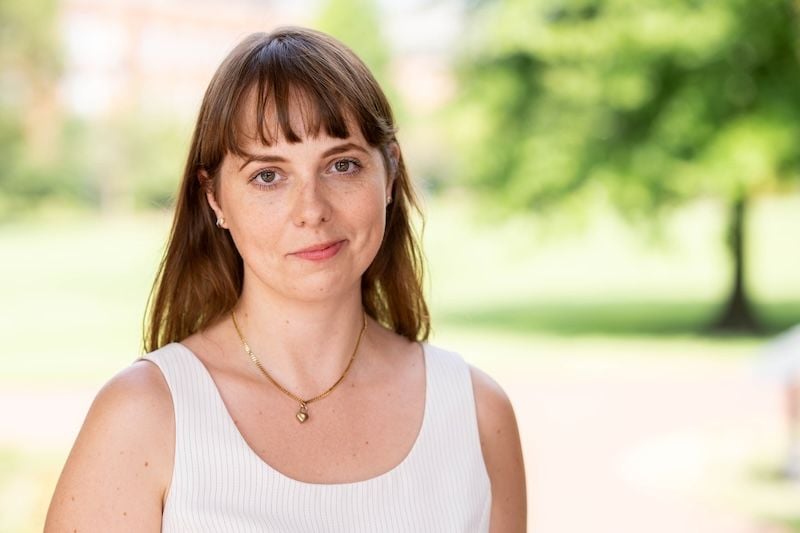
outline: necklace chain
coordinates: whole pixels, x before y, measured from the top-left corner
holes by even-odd
[[[315,401],[325,398],[343,381],[352,365],[361,342],[362,338],[367,326],[366,313],[363,311],[363,325],[360,331],[354,348],[349,361],[344,371],[337,381],[329,388],[322,393],[312,398],[305,400],[297,396],[289,391],[281,385],[269,374],[260,361],[252,351],[243,334],[237,322],[235,313],[231,310],[231,316],[234,327],[239,337],[245,351],[255,365],[266,378],[277,388],[283,393],[291,398],[300,404],[300,408],[296,415],[296,417],[301,424],[308,419],[307,405]]]

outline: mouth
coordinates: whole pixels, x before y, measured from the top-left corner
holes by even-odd
[[[339,240],[337,241],[331,241],[314,245],[291,253],[289,255],[313,261],[318,261],[330,258],[337,254],[346,241],[344,240]]]

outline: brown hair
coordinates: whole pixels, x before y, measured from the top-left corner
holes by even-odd
[[[412,210],[421,211],[402,158],[389,158],[389,147],[397,141],[393,114],[386,97],[368,69],[350,49],[328,35],[308,29],[289,27],[247,36],[223,61],[208,86],[200,109],[179,192],[167,247],[151,291],[145,316],[144,349],[149,352],[203,329],[229,312],[240,296],[243,283],[243,262],[229,233],[216,227],[216,219],[205,197],[207,187],[216,188],[220,166],[226,153],[241,154],[237,117],[249,92],[255,90],[257,131],[265,144],[272,144],[276,138],[268,130],[269,123],[276,123],[287,142],[301,142],[302,138],[290,126],[290,105],[299,98],[308,117],[305,135],[314,135],[323,130],[332,137],[348,138],[348,120],[358,125],[366,141],[381,151],[387,171],[395,177],[391,202],[387,208],[385,237],[375,258],[362,277],[362,304],[369,315],[409,340],[426,340],[430,330],[429,316],[422,290],[422,254],[410,220]],[[201,183],[203,171],[210,179]]]

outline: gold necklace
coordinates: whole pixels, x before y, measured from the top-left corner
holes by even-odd
[[[341,376],[331,387],[321,394],[308,400],[303,400],[292,393],[279,384],[264,368],[259,360],[251,350],[242,333],[236,320],[235,313],[231,310],[231,315],[234,327],[240,339],[245,351],[256,366],[266,378],[282,392],[296,401],[301,405],[296,415],[296,419],[303,424],[309,417],[307,409],[307,405],[312,402],[322,399],[331,393],[343,380],[347,374],[352,364],[367,326],[366,313],[363,311],[363,325],[359,333],[356,344],[347,366]]]

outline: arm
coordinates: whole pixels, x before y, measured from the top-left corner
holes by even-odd
[[[481,445],[484,459],[490,478],[492,490],[492,501],[490,531],[506,533],[526,532],[527,524],[527,506],[525,473],[519,433],[513,408],[505,392],[494,380],[481,370],[470,367],[476,406]]]
[[[158,368],[148,361],[137,361],[109,381],[98,394],[89,411],[57,484],[46,519],[44,533],[78,532],[161,532],[162,504],[171,475],[174,450],[174,414],[169,389]]]

